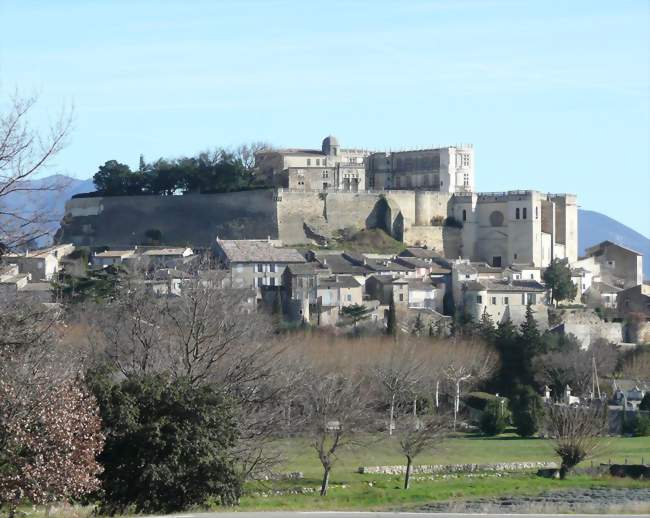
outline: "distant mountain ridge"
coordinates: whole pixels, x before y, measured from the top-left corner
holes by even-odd
[[[599,212],[580,209],[578,216],[579,235],[578,237],[579,253],[583,255],[585,249],[605,240],[615,242],[642,253],[644,257],[644,278],[650,278],[650,239],[619,222]],[[29,182],[35,187],[60,182],[63,186],[62,191],[42,191],[27,193],[17,193],[2,201],[12,207],[18,207],[28,204],[34,203],[51,214],[52,225],[50,229],[53,234],[58,228],[58,224],[64,213],[65,202],[76,194],[93,191],[94,187],[92,179],[81,180],[63,176],[52,176]]]

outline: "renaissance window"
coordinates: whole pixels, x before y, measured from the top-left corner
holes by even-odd
[[[496,297],[492,297],[491,301],[492,305],[496,305],[497,303],[497,299]]]
[[[316,165],[319,166],[320,164],[320,159],[316,159]]]
[[[527,209],[525,206],[523,209],[523,219],[527,219]]]
[[[470,163],[470,156],[466,154],[467,155],[462,155],[462,166],[467,167],[469,167]]]
[[[309,166],[311,165],[311,159],[307,159],[306,161],[306,165]]]
[[[476,300],[477,304],[482,304],[482,297],[481,295],[477,295]]]
[[[516,208],[515,212],[515,216],[518,221],[520,218],[520,209],[518,208]]]
[[[466,221],[467,219],[467,213],[465,209],[463,209],[462,214],[462,221]]]
[[[503,300],[504,305],[508,305],[509,303],[509,297],[504,297]]]

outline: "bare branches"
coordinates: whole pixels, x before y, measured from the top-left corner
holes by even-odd
[[[51,166],[54,158],[65,147],[72,123],[72,110],[63,110],[44,135],[33,129],[30,117],[36,103],[36,97],[21,97],[16,93],[10,100],[7,110],[0,114],[0,245],[3,250],[11,249],[43,236],[47,233],[45,226],[49,221],[45,208],[23,203],[18,204],[11,198],[20,193],[62,189],[60,177],[48,182],[34,182],[38,175]]]
[[[359,443],[360,431],[367,430],[370,419],[369,402],[366,385],[360,377],[355,378],[334,372],[323,372],[312,368],[305,377],[301,387],[301,400],[305,415],[305,430],[312,446],[316,451],[323,468],[323,476],[320,494],[325,497],[328,490],[330,473],[339,450]]]
[[[597,405],[589,407],[562,405],[550,405],[547,410],[546,424],[548,432],[554,443],[554,450],[561,459],[560,477],[564,478],[577,464],[595,455],[603,445],[603,438],[607,430],[607,417],[604,407]]]
[[[402,419],[398,431],[399,444],[400,450],[407,460],[407,466],[404,484],[404,489],[409,489],[413,460],[420,454],[426,450],[433,450],[439,447],[447,437],[451,429],[450,424],[451,420],[450,416],[441,414],[418,417],[416,416],[409,416]]]

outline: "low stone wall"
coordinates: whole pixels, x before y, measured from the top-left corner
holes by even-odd
[[[414,466],[412,470],[413,474],[459,473],[488,472],[511,472],[555,468],[559,466],[554,462],[514,462],[510,463],[482,464],[420,465]],[[404,474],[406,470],[406,465],[395,465],[391,466],[381,466],[359,467],[357,473],[366,474],[375,474],[398,475]]]

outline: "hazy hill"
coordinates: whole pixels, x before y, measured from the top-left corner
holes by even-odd
[[[616,242],[638,251],[644,255],[644,278],[650,278],[650,239],[617,221],[601,213],[588,210],[579,210],[579,253],[583,255],[585,248],[606,240]],[[19,206],[35,204],[51,213],[52,217],[52,232],[56,231],[59,221],[63,215],[65,202],[73,195],[94,190],[92,179],[82,180],[58,176],[60,177],[50,177],[30,182],[35,187],[42,185],[51,184],[53,180],[63,183],[63,190],[59,192],[55,191],[44,191],[32,193],[16,193],[8,200],[3,200],[13,206]]]

